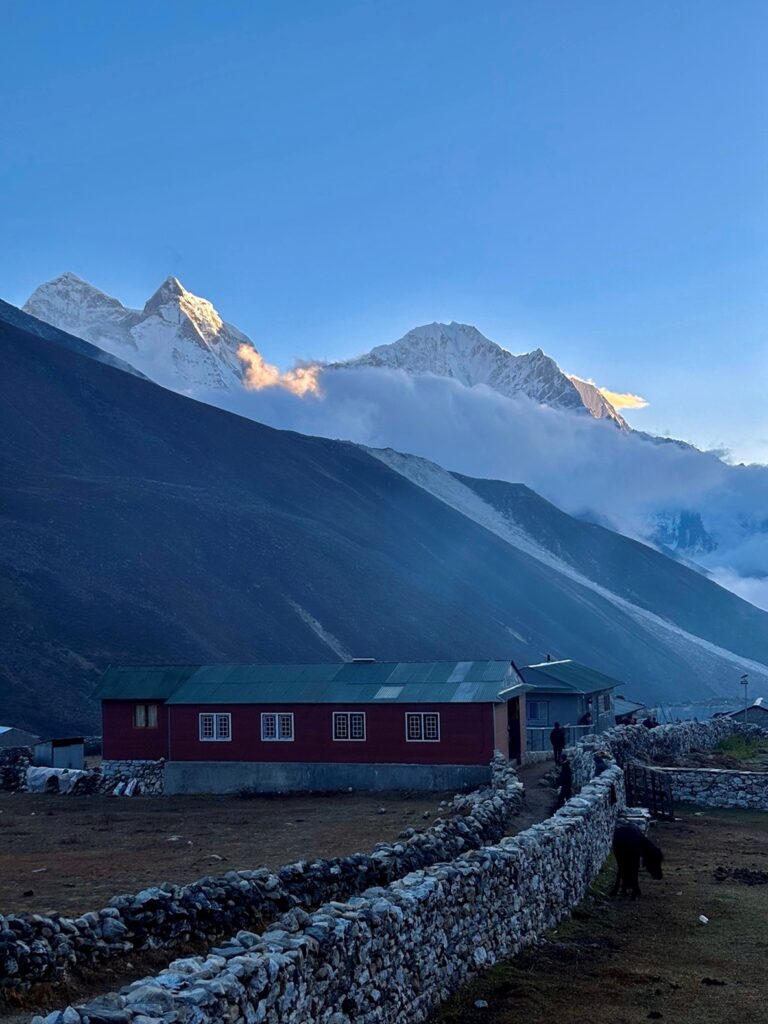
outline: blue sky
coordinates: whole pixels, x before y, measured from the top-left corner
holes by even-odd
[[[636,426],[731,449],[737,458],[768,462],[765,386],[768,379],[768,74],[768,4],[746,0],[595,0],[316,2],[53,3],[3,2],[4,47],[0,73],[0,295],[20,305],[36,285],[68,268],[131,305],[140,305],[168,274],[174,274],[252,337],[268,359],[286,366],[296,357],[342,357],[395,338],[414,325],[438,319],[470,322],[517,352],[543,346],[568,371],[647,397],[649,408],[628,415]]]

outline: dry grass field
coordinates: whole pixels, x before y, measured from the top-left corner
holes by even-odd
[[[427,828],[439,813],[440,794],[405,796],[401,794],[351,794],[241,799],[221,796],[195,796],[129,799],[4,793],[0,795],[0,912],[44,912],[56,910],[72,916],[102,907],[114,895],[165,882],[185,883],[206,875],[261,866],[277,867],[294,860],[370,851],[376,842],[395,839],[405,827]]]
[[[437,1016],[432,1024],[592,1024],[632,1024],[660,1019],[670,1024],[738,1024],[767,1020],[765,966],[768,955],[768,815],[760,812],[717,811],[680,808],[677,822],[654,826],[654,838],[665,852],[665,878],[658,883],[641,876],[642,898],[635,902],[628,898],[612,900],[606,896],[613,878],[612,857],[587,898],[568,921],[547,936],[547,941],[514,960],[496,966],[460,991]],[[700,914],[710,919],[707,925],[699,923]],[[475,1007],[477,1000],[487,1001],[487,1007]]]

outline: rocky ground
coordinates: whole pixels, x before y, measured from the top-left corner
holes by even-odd
[[[439,803],[453,795],[353,794],[242,799],[217,796],[124,799],[98,796],[82,797],[0,793],[0,912],[58,912],[75,915],[104,906],[112,896],[162,882],[187,883],[205,875],[266,865],[273,868],[306,857],[328,857],[371,850],[378,841],[393,840],[405,827],[427,828],[439,814]]]
[[[635,903],[627,898],[613,900],[606,896],[613,878],[612,865],[606,868],[574,916],[549,935],[545,943],[513,961],[498,965],[457,994],[431,1024],[554,1024],[633,1024],[648,1020],[662,1020],[677,1024],[734,1024],[765,1019],[765,966],[768,944],[764,924],[768,910],[768,815],[761,813],[680,808],[677,822],[654,825],[652,836],[665,852],[665,878],[659,882],[640,877],[644,896]],[[698,921],[701,914],[709,919],[707,925]]]

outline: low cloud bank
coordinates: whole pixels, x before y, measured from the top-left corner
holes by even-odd
[[[721,572],[718,581],[736,591],[738,580],[768,574],[768,469],[760,466],[729,466],[714,455],[663,441],[656,443],[622,432],[603,420],[544,407],[522,396],[511,400],[484,386],[468,388],[455,381],[431,375],[412,376],[400,371],[378,368],[332,369],[312,368],[312,387],[269,386],[236,394],[196,396],[272,426],[420,455],[462,474],[524,483],[571,514],[589,516],[636,538],[649,536],[657,513],[684,509],[699,512],[705,528],[717,539],[718,550],[705,558],[708,569]],[[752,583],[748,592],[760,596],[764,583]]]

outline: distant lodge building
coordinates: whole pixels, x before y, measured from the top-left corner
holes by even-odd
[[[39,737],[19,728],[12,726],[0,726],[0,748],[30,747],[39,742]]]
[[[229,792],[248,786],[260,791],[367,789],[448,789],[485,782],[494,750],[521,762],[531,737],[542,750],[541,729],[548,735],[554,721],[576,726],[576,719],[590,712],[593,725],[580,727],[587,733],[613,725],[612,691],[618,682],[567,660],[519,669],[509,661],[382,663],[362,659],[344,663],[297,665],[231,665],[112,668],[105,673],[95,694],[102,702],[103,755],[106,760],[165,759],[165,792]]]
[[[768,728],[768,705],[763,697],[758,697],[751,706],[729,713],[729,717],[765,728]]]

